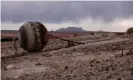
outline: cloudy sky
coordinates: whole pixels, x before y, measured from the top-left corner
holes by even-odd
[[[95,31],[99,30],[112,31],[125,31],[127,28],[132,27],[133,27],[133,1],[48,1],[50,2],[46,1],[2,1],[1,4],[1,21],[2,27],[0,27],[4,30],[15,30],[19,29],[21,25],[28,21],[39,21],[45,25],[46,26],[48,30],[56,30],[60,28],[63,28],[71,26],[76,27],[81,27],[86,30],[91,30]]]

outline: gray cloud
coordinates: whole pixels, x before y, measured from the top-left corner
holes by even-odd
[[[11,21],[15,23],[34,20],[37,21],[45,22],[50,23],[59,23],[71,20],[72,21],[76,21],[87,18],[87,17],[91,17],[94,19],[100,18],[99,17],[108,22],[116,18],[122,18],[131,16],[133,13],[133,1],[128,2],[126,1],[83,1],[85,2],[77,1],[49,1],[51,2],[45,1],[24,1],[26,2],[18,1],[2,1],[1,4],[1,9],[2,13],[1,14],[2,22],[4,22]]]

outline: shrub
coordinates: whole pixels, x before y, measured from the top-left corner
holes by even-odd
[[[94,32],[91,32],[90,35],[94,35]]]
[[[129,34],[133,33],[133,27],[129,28],[126,32],[128,34]]]
[[[76,37],[77,35],[78,34],[74,33],[73,37]]]

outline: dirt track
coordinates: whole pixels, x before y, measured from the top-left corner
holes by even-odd
[[[128,38],[123,39],[119,38],[115,38],[110,40],[101,41],[103,40],[95,38],[91,40],[94,41],[99,40],[99,43],[98,41],[94,43],[86,43],[88,44],[83,45],[79,45],[68,48],[61,47],[61,49],[45,52],[45,50],[50,48],[50,46],[52,46],[51,48],[55,48],[66,45],[65,41],[61,43],[59,40],[55,41],[50,41],[48,47],[44,49],[44,51],[35,53],[36,54],[31,54],[23,56],[2,60],[2,80],[15,80],[13,79],[20,80],[132,80],[133,78],[133,54],[129,54],[128,52],[129,52],[128,48],[130,47],[130,40],[128,40]],[[12,64],[15,66],[14,69],[5,70],[5,66],[9,65]],[[121,47],[120,47],[123,42],[124,46],[124,54],[122,55]],[[88,42],[88,39],[83,39],[85,40],[81,40],[81,41]],[[2,54],[6,53],[4,49]],[[51,43],[55,42],[54,43],[54,44]],[[8,50],[12,51],[9,49],[8,49]],[[2,55],[5,56],[7,55]]]

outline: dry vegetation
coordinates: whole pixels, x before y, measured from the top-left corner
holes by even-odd
[[[129,34],[133,33],[133,27],[129,28],[126,32],[128,34]]]

